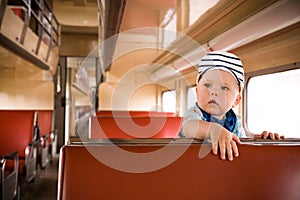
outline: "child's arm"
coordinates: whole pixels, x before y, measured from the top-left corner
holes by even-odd
[[[191,121],[187,121],[183,127],[183,134],[187,137],[193,138],[204,139],[210,138],[212,142],[212,149],[214,154],[217,155],[219,149],[221,159],[225,160],[226,158],[226,152],[229,160],[233,160],[233,154],[236,158],[239,155],[238,150],[236,143],[240,143],[240,141],[238,137],[227,130],[220,125],[216,123],[208,122],[200,120],[189,120]]]

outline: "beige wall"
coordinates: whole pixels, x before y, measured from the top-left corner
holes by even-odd
[[[157,104],[156,96],[157,90],[157,84],[150,84],[144,85],[140,87],[135,87],[135,85],[129,84],[118,85],[110,83],[102,83],[99,88],[99,110],[154,110]]]
[[[98,92],[99,96],[99,110],[112,110],[110,109],[119,110],[155,110],[158,103],[157,97],[158,89],[158,84],[151,80],[150,75],[152,69],[153,71],[153,66],[151,66],[151,62],[158,53],[158,51],[154,49],[148,49],[146,48],[142,49],[137,46],[130,47],[126,46],[129,49],[124,54],[116,53],[116,57],[112,64],[110,69],[105,75],[106,82],[100,84]],[[133,43],[132,45],[141,45]],[[122,45],[129,45],[126,43]]]
[[[0,62],[0,109],[10,109],[14,110],[30,109],[39,110],[44,109],[46,110],[53,109],[54,101],[54,86],[52,80],[52,73],[41,69],[11,53],[7,52],[9,51],[1,50]]]
[[[46,81],[42,82],[36,81],[22,80],[18,80],[0,79],[0,109],[3,109],[21,110],[25,109],[30,110],[52,110],[54,103],[54,87],[52,82]]]
[[[91,51],[97,46],[98,42],[98,35],[96,34],[75,34],[63,33],[61,36],[61,40],[60,55],[63,56],[74,56],[83,57],[88,56]]]
[[[157,86],[154,84],[149,84],[137,89],[137,90],[133,92],[131,97],[129,100],[129,108],[138,110],[155,110],[156,108],[157,103],[156,100],[156,96]]]

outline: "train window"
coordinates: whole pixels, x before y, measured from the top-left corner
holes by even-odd
[[[249,131],[255,133],[259,133],[266,130],[282,134],[286,137],[300,137],[300,125],[299,121],[300,105],[300,69],[296,69],[283,72],[259,76],[253,77],[249,79],[249,83],[247,87],[247,123]]]
[[[176,94],[175,90],[171,90],[169,91],[164,91],[162,94],[162,101],[163,111],[166,112],[171,112],[175,113],[176,111]]]
[[[187,90],[187,109],[188,109],[194,106],[197,100],[196,94],[196,90],[195,88],[197,87],[193,86],[195,87],[189,87]]]

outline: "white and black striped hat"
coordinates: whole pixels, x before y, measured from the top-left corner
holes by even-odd
[[[198,72],[197,83],[198,83],[204,73],[212,69],[218,69],[230,72],[237,81],[238,84],[241,92],[244,86],[244,74],[243,65],[240,59],[240,58],[233,54],[228,52],[218,51],[212,51],[205,55],[201,60],[199,66]]]

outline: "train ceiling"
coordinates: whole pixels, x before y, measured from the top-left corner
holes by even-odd
[[[263,1],[259,0],[246,1],[242,0],[220,0],[215,7],[198,19],[194,25],[185,29],[184,33],[193,38],[207,50],[211,47],[217,49],[222,48],[233,51],[238,46],[223,44],[233,39],[243,35],[239,33],[238,27],[234,27],[245,20],[256,22],[260,22],[262,20],[251,17],[263,10],[274,4],[273,10],[277,12],[276,7],[289,10],[288,6],[296,8],[300,6],[297,0],[267,0]],[[115,24],[106,25],[105,31],[110,30],[111,34],[106,34],[106,38],[119,32],[125,32],[136,28],[151,27],[159,27],[168,10],[173,9],[178,9],[178,3],[187,2],[190,0],[111,0],[104,3],[108,3],[112,6],[109,12],[110,16],[122,17],[121,21]],[[54,0],[54,9],[56,14],[61,21],[62,25],[62,31],[66,31],[77,32],[82,30],[97,33],[98,29],[97,6],[97,0]],[[176,56],[169,54],[163,53],[157,56],[153,54],[149,61],[158,62],[164,64],[176,63],[175,69],[184,70],[189,67],[177,60]],[[193,51],[191,56],[200,57],[196,50],[191,48],[179,39],[176,41],[177,47],[182,54]],[[253,33],[260,33],[269,23],[263,22],[267,25],[256,29],[256,24],[251,28]],[[200,2],[196,7],[200,10],[208,6]],[[132,62],[133,65],[136,61],[131,57],[125,62]],[[284,17],[287,15],[279,12],[276,15]],[[231,36],[229,39],[223,38],[225,34]],[[253,39],[252,36],[242,36],[245,38]],[[267,15],[274,13],[271,8]],[[125,6],[122,8],[120,2],[124,2]],[[299,19],[294,20],[291,24],[296,23]],[[98,4],[103,3],[102,0],[98,0]],[[275,28],[267,33],[275,32]],[[111,30],[114,26],[117,30]],[[247,27],[246,22],[243,26]],[[262,33],[260,37],[265,36]],[[79,17],[78,13],[82,14]],[[278,27],[280,29],[285,27]]]
[[[261,1],[261,0],[244,1],[240,0],[235,1],[227,0],[221,0],[213,11],[202,16],[193,26],[189,27],[185,30],[186,34],[194,38],[201,44],[207,44],[206,42],[210,41],[219,42],[219,40],[214,40],[212,39],[220,37],[224,41],[225,39],[219,36],[222,32],[227,32],[229,35],[234,33],[228,31],[236,25],[244,20],[249,18],[260,11],[277,2],[282,8],[286,5],[291,5],[296,4],[295,8],[299,7],[299,1],[295,0],[280,1],[272,0]],[[53,9],[58,19],[62,26],[62,32],[81,32],[97,34],[98,32],[98,4],[102,0],[53,0]],[[158,27],[162,22],[165,15],[169,9],[176,8],[176,2],[187,1],[188,0],[110,0],[109,3],[124,1],[125,4],[122,21],[118,24],[120,25],[119,30],[112,31],[112,33],[123,32],[131,29],[145,27]],[[164,64],[176,60],[175,56],[163,54],[153,59],[153,60]],[[183,51],[191,51],[185,45],[178,40],[179,47]],[[121,13],[112,13],[117,8],[112,8],[110,15],[117,15]],[[294,23],[299,23],[299,14],[298,17]],[[261,20],[253,20],[257,22]],[[106,31],[108,30],[106,26]],[[209,44],[214,44],[213,42]]]
[[[98,18],[97,13],[98,11],[97,0],[54,0],[53,5],[54,11],[59,21],[62,25],[62,31],[75,32],[80,31],[84,26],[85,30],[97,32],[98,22]],[[158,27],[162,19],[159,19],[171,8],[176,8],[176,0],[169,0],[165,1],[159,0],[127,0],[123,2],[125,2],[126,6],[120,31],[124,31],[136,28],[147,27]],[[121,2],[120,0],[114,1],[108,1],[109,4],[118,5],[115,3]],[[119,13],[113,13],[116,15]],[[102,2],[99,0],[100,4]]]

